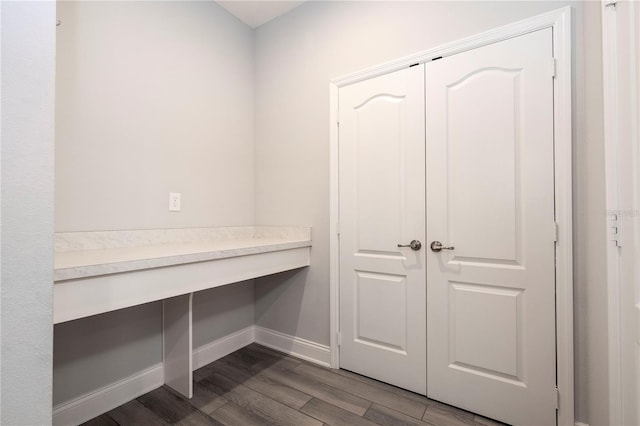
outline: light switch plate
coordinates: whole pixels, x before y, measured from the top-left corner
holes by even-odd
[[[169,194],[169,211],[180,211],[181,209],[181,193],[177,193],[171,192]]]

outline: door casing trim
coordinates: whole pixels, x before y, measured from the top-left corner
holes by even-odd
[[[572,164],[572,53],[571,28],[572,8],[568,6],[472,36],[331,80],[329,84],[330,106],[330,311],[330,343],[332,368],[339,368],[338,334],[339,330],[339,209],[338,96],[339,88],[351,84],[402,69],[417,63],[426,63],[438,57],[444,57],[546,28],[553,28],[553,49],[555,61],[554,103],[555,213],[558,230],[556,249],[556,347],[557,384],[560,396],[557,425],[574,426],[574,358],[573,295]]]
[[[640,191],[640,184],[637,178],[640,174],[639,151],[638,111],[640,102],[639,80],[636,76],[640,66],[640,6],[634,1],[623,1],[601,0],[603,71],[604,135],[607,243],[606,247],[607,265],[608,347],[608,392],[609,424],[637,424],[640,420],[637,401],[640,396],[640,368],[635,352],[640,345],[640,305],[636,305],[638,273],[633,266],[636,261],[640,239],[636,235],[638,208],[637,195]],[[620,229],[619,234],[610,238],[614,224]]]

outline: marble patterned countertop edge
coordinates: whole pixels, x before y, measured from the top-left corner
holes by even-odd
[[[108,249],[115,248],[150,246],[232,240],[251,238],[280,238],[290,240],[311,240],[311,227],[275,226],[231,226],[229,227],[186,228],[135,230],[95,231],[61,232],[55,234],[55,252],[59,252]]]
[[[57,233],[54,273],[55,282],[169,266],[292,249],[311,246],[311,227],[248,226],[241,227],[168,229],[162,230],[103,231]]]

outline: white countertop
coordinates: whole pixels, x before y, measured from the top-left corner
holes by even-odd
[[[226,228],[209,228],[162,230],[80,232],[56,234],[56,244],[54,282],[118,273],[249,255],[311,246],[311,237],[310,228],[296,227],[230,227]]]

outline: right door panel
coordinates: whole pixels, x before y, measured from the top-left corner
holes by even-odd
[[[555,285],[555,259],[552,29],[545,29],[428,63],[426,67],[427,233],[429,241],[439,241],[446,249],[427,252],[428,396],[510,424],[556,424]]]

